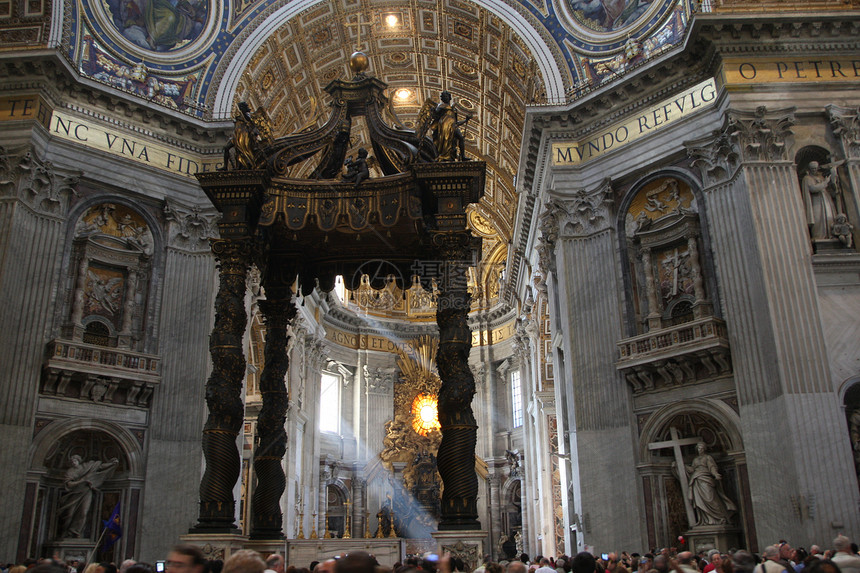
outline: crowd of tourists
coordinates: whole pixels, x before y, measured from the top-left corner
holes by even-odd
[[[723,553],[715,549],[698,553],[670,548],[656,550],[643,554],[623,552],[604,553],[597,557],[585,551],[571,557],[563,555],[555,558],[522,554],[513,559],[494,562],[488,558],[472,573],[860,573],[860,557],[857,545],[841,534],[832,542],[832,547],[825,549],[817,545],[794,548],[785,541],[766,547],[761,555],[740,550]],[[283,555],[273,554],[265,558],[255,551],[243,550],[233,553],[226,561],[207,560],[197,546],[182,544],[174,547],[165,561],[155,565],[127,560],[119,564],[66,562],[56,559],[27,560],[21,564],[0,565],[0,573],[468,573],[470,569],[461,559],[448,555],[440,557],[431,554],[409,557],[403,562],[388,566],[379,564],[372,555],[362,552],[350,552],[332,558],[303,565],[286,565]]]

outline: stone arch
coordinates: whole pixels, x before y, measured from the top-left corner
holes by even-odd
[[[722,477],[717,487],[730,499],[735,508],[731,512],[729,524],[722,526],[725,538],[721,543],[750,546],[753,540],[745,536],[752,531],[752,507],[747,505],[746,500],[750,499],[745,456],[739,416],[730,403],[724,400],[708,398],[695,398],[666,405],[650,415],[641,428],[638,446],[638,469],[644,492],[645,513],[650,545],[664,545],[690,531],[695,523],[689,523],[695,507],[686,502],[683,493],[686,482],[682,483],[677,471],[678,463],[672,442],[679,443],[684,465],[689,464],[696,455],[696,444],[703,442],[706,447],[706,453],[712,457]]]
[[[521,530],[523,521],[522,514],[522,477],[509,477],[502,486],[501,491],[502,509],[503,515],[502,517],[503,529],[502,533],[509,536],[513,535],[513,530]],[[519,520],[512,519],[515,508],[519,508]]]
[[[28,532],[27,539],[19,548],[19,553],[34,555],[58,554],[64,559],[80,559],[88,557],[83,551],[95,541],[100,532],[101,522],[107,519],[116,506],[120,508],[120,519],[126,534],[111,548],[94,556],[100,560],[110,559],[118,561],[134,553],[141,492],[145,473],[142,446],[143,435],[136,435],[120,425],[102,420],[81,418],[54,421],[43,426],[31,444],[29,455],[29,468],[26,479],[25,512],[32,512],[33,521],[26,525]],[[86,510],[79,513],[82,517],[81,538],[69,537],[60,539],[68,523],[68,515],[62,508],[67,491],[65,484],[73,455],[78,455],[84,464],[91,461],[104,463],[115,457],[118,463],[102,484],[93,493]]]
[[[30,471],[38,471],[44,468],[44,463],[52,454],[51,450],[65,437],[75,432],[83,431],[96,431],[105,433],[114,438],[126,457],[125,462],[130,477],[144,479],[144,465],[142,449],[137,437],[126,428],[108,421],[97,419],[68,419],[54,421],[45,426],[34,439],[30,449]]]
[[[650,452],[648,445],[658,439],[661,431],[665,429],[670,422],[678,416],[688,413],[701,413],[710,418],[721,427],[730,447],[729,452],[739,452],[743,450],[743,441],[740,429],[740,418],[737,412],[728,404],[722,400],[707,398],[696,398],[669,404],[650,415],[643,426],[640,435],[638,447],[640,460],[645,460],[649,458]]]
[[[344,483],[339,479],[325,484],[326,507],[326,516],[328,519],[328,529],[337,537],[342,537],[344,533],[346,524],[345,519],[347,515],[347,508],[345,503],[349,498],[349,493]],[[325,528],[325,517],[323,523]]]
[[[240,78],[253,56],[269,37],[285,23],[318,4],[322,0],[301,0],[283,6],[260,22],[253,31],[246,30],[243,41],[230,59],[226,61],[212,106],[214,119],[228,119],[232,113],[233,97],[238,87]],[[561,65],[565,61],[559,52],[548,43],[549,36],[546,32],[542,33],[524,14],[502,0],[472,0],[477,5],[498,17],[516,33],[530,50],[538,65],[545,84],[547,98],[551,101],[565,101],[565,89]]]

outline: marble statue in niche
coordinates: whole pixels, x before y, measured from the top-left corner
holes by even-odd
[[[690,465],[685,465],[682,479],[688,479],[688,496],[693,506],[696,517],[696,525],[721,525],[730,523],[731,515],[737,511],[737,506],[724,494],[722,486],[722,477],[712,456],[706,453],[705,444],[700,442],[696,446],[697,455],[692,461]]]
[[[113,458],[107,462],[101,462],[94,460],[83,462],[80,455],[72,455],[70,459],[71,466],[64,475],[64,486],[67,492],[61,499],[58,507],[62,538],[78,538],[82,537],[93,499],[98,489],[105,481],[111,477],[118,464],[118,460]]]
[[[832,174],[824,175],[821,171],[818,161],[810,161],[807,171],[802,180],[801,184],[807,216],[807,222],[812,240],[823,240],[833,238],[832,227],[837,212],[836,201],[836,190],[832,180]]]

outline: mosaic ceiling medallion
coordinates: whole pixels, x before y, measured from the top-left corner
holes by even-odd
[[[629,36],[639,37],[647,33],[660,23],[667,12],[679,0],[553,0],[560,22],[572,35],[581,40],[579,46],[614,44],[624,40]]]
[[[222,8],[221,0],[100,0],[94,4],[92,14],[104,39],[131,54],[138,55],[146,61],[156,63],[169,63],[186,61],[193,58],[208,47],[218,31]]]

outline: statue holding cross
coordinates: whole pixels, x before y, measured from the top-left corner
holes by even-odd
[[[670,431],[671,440],[649,444],[651,450],[670,448],[674,449],[675,459],[673,466],[678,473],[688,521],[691,527],[697,526],[726,525],[730,523],[731,516],[737,511],[737,507],[723,492],[721,475],[712,456],[706,453],[706,446],[699,437],[681,438],[676,428],[672,427]],[[681,451],[681,446],[695,444],[697,453],[690,465],[685,464]]]

